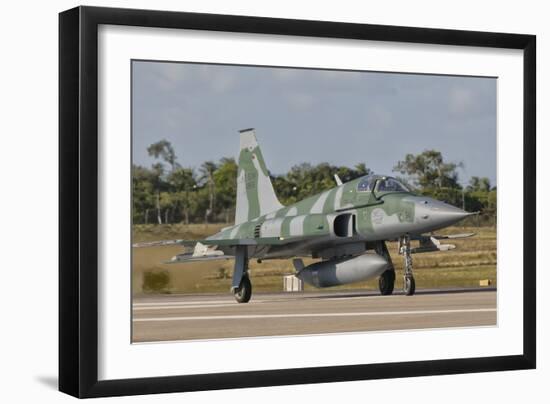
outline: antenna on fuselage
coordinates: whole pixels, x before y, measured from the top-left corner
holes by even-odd
[[[336,182],[337,186],[339,186],[343,185],[343,183],[341,179],[340,178],[336,172],[334,175],[334,178]]]

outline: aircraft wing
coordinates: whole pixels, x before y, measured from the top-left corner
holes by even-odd
[[[210,239],[188,240],[181,239],[167,240],[163,240],[148,242],[133,243],[132,247],[137,248],[163,246],[179,245],[193,247],[200,243],[201,244],[209,246],[226,246],[249,245],[283,245],[298,241],[302,241],[311,238],[306,236],[299,236],[295,237],[290,237],[286,238],[280,237],[269,237],[249,239]]]
[[[201,243],[208,245],[230,246],[245,245],[283,245],[288,244],[294,242],[301,241],[313,238],[316,236],[295,236],[293,237],[265,237],[242,239],[212,239],[200,240]]]
[[[242,245],[281,245],[303,240],[309,237],[291,237],[287,238],[277,237],[266,237],[268,238],[246,239],[213,239],[191,240],[176,239],[172,240],[164,240],[149,242],[142,242],[133,244],[133,248],[180,245],[190,247],[194,247],[192,252],[185,252],[174,256],[168,261],[163,262],[168,264],[205,261],[234,259],[233,255],[226,254],[222,251],[217,249],[218,246],[232,247]]]

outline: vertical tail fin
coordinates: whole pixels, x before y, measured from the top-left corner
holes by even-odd
[[[254,129],[246,129],[240,131],[240,150],[238,162],[237,187],[236,212],[235,223],[238,224],[255,218],[274,211],[283,207],[277,198],[271,182],[267,168],[262,154],[256,139]]]

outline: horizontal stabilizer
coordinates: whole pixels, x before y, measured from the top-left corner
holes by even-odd
[[[193,253],[183,253],[175,256],[171,258],[171,260],[163,262],[166,264],[184,263],[195,262],[201,262],[217,260],[227,260],[235,258],[230,255],[221,254],[200,256],[194,256]]]
[[[216,246],[208,246],[200,242],[197,242],[194,248],[193,252],[185,252],[172,257],[172,259],[165,263],[178,263],[198,261],[204,261],[217,260],[230,259],[234,257],[230,255],[225,255],[224,252],[216,249]]]

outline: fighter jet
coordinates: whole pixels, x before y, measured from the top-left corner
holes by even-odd
[[[192,251],[184,252],[175,256],[168,262],[174,264],[208,260],[235,259],[231,290],[239,304],[248,302],[253,294],[248,268],[249,260],[292,259],[296,277],[318,288],[347,284],[379,277],[379,290],[382,295],[390,295],[394,292],[395,270],[385,242],[397,240],[399,253],[404,258],[404,294],[411,296],[415,293],[412,253],[453,250],[454,245],[441,244],[440,240],[473,236],[473,233],[442,236],[431,233],[455,223],[473,214],[429,197],[416,195],[394,177],[370,174],[345,183],[335,174],[335,187],[291,205],[283,206],[276,195],[253,128],[240,131],[240,149],[238,164],[235,224],[202,240],[170,240],[133,244],[139,247],[177,244],[192,247]],[[302,260],[305,256],[320,260],[306,267]],[[418,246],[413,247],[411,241],[418,241]]]

